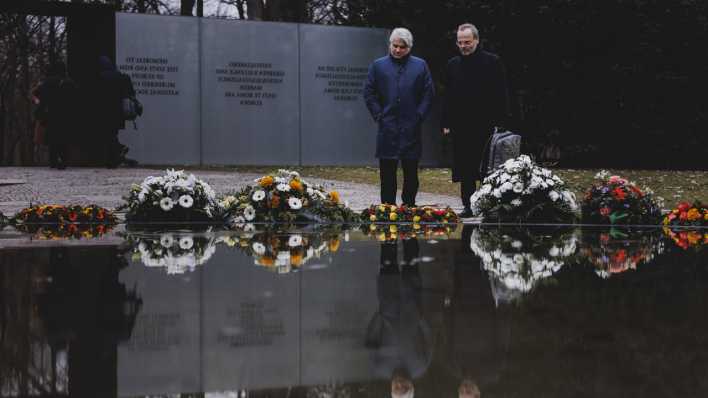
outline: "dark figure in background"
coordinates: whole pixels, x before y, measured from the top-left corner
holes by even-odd
[[[99,76],[96,102],[98,129],[97,134],[99,134],[102,147],[104,165],[109,168],[114,168],[122,163],[128,148],[118,142],[118,131],[125,128],[125,120],[123,114],[123,98],[136,95],[129,77],[119,72],[109,58],[103,55],[99,59]]]
[[[421,125],[430,110],[434,94],[433,81],[426,63],[423,59],[409,55],[413,44],[413,35],[405,28],[395,28],[390,36],[389,55],[375,60],[369,68],[368,77],[364,89],[364,98],[371,115],[378,124],[376,155],[379,159],[381,188],[381,203],[396,204],[396,196],[397,186],[396,173],[400,159],[404,179],[402,193],[402,202],[408,206],[414,206],[418,188],[418,163],[422,152],[421,135]]]
[[[479,32],[473,24],[463,24],[457,28],[457,44],[460,54],[448,61],[445,76],[445,94],[443,103],[442,126],[442,134],[451,136],[453,154],[452,181],[461,183],[461,198],[465,210],[459,216],[471,218],[470,199],[476,188],[476,181],[484,177],[479,170],[485,145],[495,127],[501,127],[506,124],[509,111],[507,85],[504,66],[498,56],[479,48]]]
[[[47,76],[32,93],[38,102],[34,117],[45,127],[44,138],[49,150],[50,168],[65,169],[66,165],[68,144],[71,139],[72,132],[75,128],[77,121],[76,111],[79,99],[78,88],[75,82],[67,76],[66,67],[63,62],[59,61],[52,64],[47,72]]]
[[[400,267],[397,258],[398,242],[381,242],[381,264],[378,285],[379,308],[368,325],[366,336],[366,346],[374,350],[372,357],[374,373],[383,378],[390,378],[392,397],[412,397],[414,389],[412,380],[423,375],[428,368],[432,359],[432,331],[422,314],[421,303],[421,292],[422,284],[418,268],[419,246],[417,239],[407,239],[402,241],[403,247],[403,261]]]

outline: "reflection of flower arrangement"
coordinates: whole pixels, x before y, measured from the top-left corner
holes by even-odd
[[[449,207],[442,209],[430,206],[412,207],[408,207],[404,205],[399,206],[388,204],[381,204],[379,205],[372,205],[368,208],[362,211],[361,216],[363,220],[373,222],[408,222],[417,224],[420,223],[432,223],[441,224],[458,222],[458,217],[454,211]]]
[[[664,227],[663,230],[664,234],[668,237],[679,247],[685,250],[692,248],[701,248],[704,246],[708,246],[708,230],[693,230],[687,229],[673,230],[668,227]]]
[[[33,234],[35,239],[44,240],[79,239],[89,239],[98,238],[111,231],[114,224],[79,224],[75,223],[63,224],[37,224],[31,223],[29,224],[19,224],[15,225],[16,229],[22,232]]]
[[[661,199],[655,201],[652,191],[646,188],[643,192],[635,184],[617,176],[609,176],[608,172],[603,170],[596,175],[597,182],[585,194],[582,204],[582,214],[584,222],[590,222],[606,224],[657,224],[661,216]]]
[[[94,205],[85,206],[77,205],[64,206],[62,205],[37,205],[23,209],[10,220],[15,225],[34,223],[53,224],[62,224],[66,225],[75,224],[96,224],[113,225],[116,221],[114,214],[110,211],[104,208]]]
[[[280,169],[276,175],[266,175],[256,180],[256,185],[247,186],[233,195],[226,196],[221,203],[226,210],[230,224],[237,227],[242,227],[245,223],[256,222],[285,222],[285,223],[306,221],[329,222],[354,222],[358,220],[357,215],[342,202],[337,191],[327,193],[322,187],[310,184],[303,180],[297,172]]]
[[[695,201],[692,205],[687,202],[680,202],[677,207],[669,212],[663,219],[663,224],[669,226],[708,226],[708,207],[699,201]]]
[[[537,282],[554,274],[575,254],[578,242],[576,229],[567,229],[557,230],[550,234],[546,233],[538,234],[528,229],[496,229],[478,228],[472,232],[470,246],[473,252],[481,258],[484,269],[488,272],[493,285],[495,299],[496,303],[513,301],[525,293],[531,291]]]
[[[481,187],[471,196],[471,207],[474,214],[483,216],[487,220],[491,219],[506,221],[569,221],[576,218],[577,205],[574,194],[565,188],[565,183],[556,175],[549,170],[538,166],[525,154],[515,159],[509,159],[483,180]]]
[[[180,274],[194,270],[196,266],[206,263],[216,251],[216,241],[212,234],[177,233],[149,234],[144,235],[132,233],[128,233],[126,238],[133,248],[133,261],[140,260],[146,267],[164,267],[168,274]]]
[[[449,238],[454,233],[457,228],[457,224],[420,224],[416,223],[410,224],[373,224],[362,225],[361,229],[363,233],[372,238],[382,241],[395,241],[399,239],[403,240],[413,238],[419,238],[423,237],[427,239]]]
[[[183,171],[167,170],[165,175],[160,177],[149,176],[139,185],[133,185],[128,195],[124,197],[125,203],[117,208],[120,210],[127,209],[126,220],[142,222],[150,221],[165,222],[200,221],[209,221],[220,214],[220,208],[214,190],[205,182],[197,178],[192,174],[187,175]]]
[[[639,265],[653,260],[655,256],[663,252],[663,243],[660,238],[658,230],[640,231],[621,231],[614,228],[609,231],[596,234],[589,233],[584,236],[581,254],[589,259],[599,276],[606,278],[613,274],[621,273],[630,270],[636,270]]]
[[[276,231],[264,231],[237,236],[236,239],[231,238],[221,239],[226,243],[237,248],[248,255],[254,257],[255,264],[280,273],[288,273],[299,268],[307,262],[314,258],[319,258],[328,253],[338,252],[341,242],[340,238],[341,233],[337,230],[303,233],[288,233]]]

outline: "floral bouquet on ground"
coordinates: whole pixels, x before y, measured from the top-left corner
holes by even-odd
[[[566,263],[574,259],[578,244],[578,230],[574,228],[564,228],[538,233],[526,228],[513,229],[509,228],[490,228],[480,227],[473,231],[470,240],[470,246],[472,251],[481,258],[483,267],[488,273],[491,281],[496,304],[510,302],[520,299],[523,295],[531,291],[538,282],[553,275]]]
[[[660,235],[660,231],[654,229],[648,230],[621,230],[617,228],[611,228],[610,230],[596,233],[591,232],[584,234],[580,254],[588,259],[600,277],[607,278],[614,274],[618,274],[631,270],[635,270],[642,264],[651,262],[657,255],[662,253],[664,248]]]
[[[10,219],[10,222],[16,226],[28,224],[53,224],[57,225],[84,224],[92,224],[115,225],[116,219],[112,212],[104,208],[94,205],[83,206],[79,205],[72,205],[68,206],[60,205],[35,205],[28,208],[23,209]]]
[[[266,230],[250,234],[244,234],[224,241],[230,246],[236,247],[246,254],[254,258],[254,263],[267,269],[282,274],[298,270],[310,260],[321,258],[326,255],[337,252],[341,244],[342,237],[347,240],[348,234],[337,229],[303,233]],[[330,256],[329,262],[333,261]]]
[[[336,191],[326,192],[323,187],[311,184],[302,179],[296,171],[285,170],[281,169],[274,175],[267,175],[255,180],[255,185],[245,187],[233,195],[228,195],[221,200],[229,225],[242,229],[247,223],[279,222],[284,223],[309,222],[358,222],[358,217],[341,199]]]
[[[140,184],[133,185],[128,195],[124,197],[125,203],[118,207],[117,210],[127,210],[126,221],[131,222],[156,222],[160,223],[183,222],[206,222],[214,220],[221,215],[221,210],[214,191],[207,183],[197,178],[192,174],[187,175],[184,171],[177,171],[169,169],[164,176],[158,177],[149,176]]]
[[[652,191],[647,188],[642,191],[633,183],[618,176],[610,176],[607,171],[602,170],[595,177],[598,181],[586,192],[582,204],[582,214],[583,222],[606,224],[658,224],[661,218],[662,198],[655,199]]]
[[[157,267],[164,268],[165,272],[171,275],[194,271],[197,266],[205,264],[216,251],[216,240],[212,233],[197,233],[173,232],[158,234],[143,234],[128,232],[125,239],[131,244],[133,251],[132,261],[141,261],[146,267]]]
[[[694,203],[683,202],[679,203],[677,207],[669,212],[663,219],[663,225],[672,227],[674,226],[687,227],[704,227],[708,226],[708,207],[699,201],[694,201]]]
[[[517,158],[507,160],[482,181],[481,187],[471,196],[471,208],[474,215],[483,217],[485,221],[528,222],[569,222],[577,219],[577,206],[574,194],[568,189],[563,181],[549,170],[538,166],[526,155],[522,155]]]
[[[433,239],[448,238],[457,230],[457,224],[452,223],[438,224],[378,224],[372,223],[367,225],[362,225],[361,229],[364,234],[381,242],[402,240],[414,238],[420,238]]]
[[[443,209],[429,206],[408,207],[404,205],[399,206],[388,204],[381,204],[379,205],[372,205],[368,208],[362,211],[361,216],[362,220],[374,223],[387,223],[391,222],[400,223],[409,223],[418,224],[422,223],[433,224],[440,224],[457,223],[459,219],[455,212],[449,206]]]

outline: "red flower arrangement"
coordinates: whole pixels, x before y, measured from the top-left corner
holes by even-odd
[[[687,202],[681,202],[664,217],[663,224],[666,226],[708,226],[708,207],[699,201],[695,201],[692,205]]]
[[[581,206],[582,210],[582,217],[584,222],[604,224],[657,224],[661,217],[661,206],[660,201],[655,200],[651,191],[647,189],[643,191],[631,182],[618,176],[609,176],[608,172],[602,171],[596,175],[597,182],[586,192]]]
[[[77,205],[63,206],[65,205],[36,205],[23,209],[12,218],[10,222],[15,225],[28,224],[97,224],[112,225],[116,223],[116,217],[112,212],[104,208],[94,205],[85,206]]]

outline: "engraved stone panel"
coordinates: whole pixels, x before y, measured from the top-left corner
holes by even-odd
[[[126,122],[126,129],[119,133],[119,140],[129,147],[128,157],[147,164],[200,164],[200,116],[199,109],[200,99],[199,76],[199,20],[195,18],[116,13],[116,62],[120,71],[131,76],[138,98],[144,106],[144,115],[137,120],[138,129],[134,130],[132,122]]]
[[[203,90],[202,121],[203,164],[299,164],[298,40],[296,24],[276,23],[257,23],[241,21],[202,20],[202,86]]]

